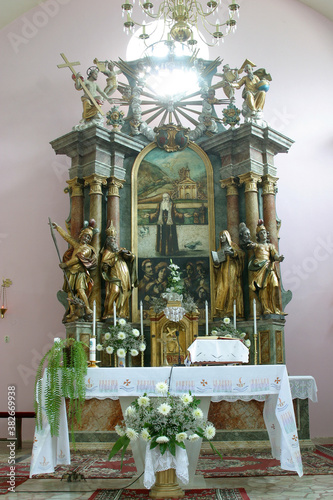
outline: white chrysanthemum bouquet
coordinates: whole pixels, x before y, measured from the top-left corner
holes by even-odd
[[[234,328],[229,317],[225,317],[221,323],[221,325],[216,327],[211,331],[210,335],[215,336],[219,336],[219,337],[239,339],[245,344],[245,346],[249,348],[251,346],[251,342],[249,339],[245,339],[247,334],[245,332],[241,332]]]
[[[122,461],[129,443],[141,439],[150,443],[151,450],[159,446],[162,456],[168,449],[174,457],[176,454],[176,445],[185,449],[185,440],[195,441],[201,438],[206,438],[214,451],[220,455],[211,442],[215,435],[215,427],[205,419],[202,411],[199,407],[200,401],[189,392],[175,397],[169,393],[167,383],[159,382],[156,386],[154,395],[150,396],[146,393],[138,398],[126,409],[123,422],[115,427],[116,433],[120,436],[110,452],[109,458],[113,457],[118,451],[122,450]]]
[[[104,338],[102,344],[97,344],[96,349],[99,351],[104,351],[109,354],[116,354],[119,358],[125,357],[128,352],[133,357],[138,355],[138,354],[146,349],[146,345],[138,329],[132,328],[131,324],[127,323],[125,319],[121,318],[117,320],[117,324],[109,327],[107,332],[104,334]]]

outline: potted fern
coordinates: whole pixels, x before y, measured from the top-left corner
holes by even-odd
[[[82,406],[85,400],[86,387],[85,386],[85,376],[87,373],[87,360],[86,349],[88,346],[84,343],[71,338],[63,339],[55,339],[54,344],[41,360],[36,373],[34,392],[34,402],[36,417],[36,423],[37,429],[42,429],[43,410],[44,410],[50,426],[51,436],[59,436],[59,430],[61,401],[62,397],[69,399],[68,412],[68,417],[71,423],[71,434],[73,443],[75,442],[74,437],[74,430],[75,424],[80,422]],[[46,367],[45,380],[42,381],[44,370]]]

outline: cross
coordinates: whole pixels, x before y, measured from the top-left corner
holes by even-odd
[[[77,73],[73,67],[74,66],[80,65],[80,62],[69,62],[67,58],[64,53],[60,53],[61,56],[65,62],[65,64],[60,64],[56,66],[60,69],[67,67],[69,68],[75,77]],[[85,93],[87,94],[91,101],[97,109],[99,113],[101,113],[104,117],[104,114],[97,102],[88,89],[83,81],[80,82],[80,83]]]

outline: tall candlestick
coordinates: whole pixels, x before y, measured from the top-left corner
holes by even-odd
[[[93,337],[96,337],[96,302],[94,299],[93,306]]]
[[[116,326],[116,304],[114,301],[113,305],[114,321],[114,326]]]
[[[144,334],[143,325],[143,303],[144,302],[140,301],[140,324],[141,332],[142,338]]]
[[[96,360],[96,337],[92,337],[90,338],[89,347],[89,360],[95,362]]]
[[[253,306],[254,324],[254,364],[257,365],[258,361],[258,354],[257,347],[258,349],[257,343],[257,339],[258,335],[257,332],[256,313],[256,301],[257,300],[253,299]]]
[[[206,335],[208,335],[208,302],[206,299],[205,304],[205,310],[206,326]]]
[[[233,307],[233,324],[235,331],[236,329],[236,300],[234,300]]]

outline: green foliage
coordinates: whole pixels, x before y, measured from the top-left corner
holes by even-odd
[[[42,429],[43,423],[43,414],[44,412],[50,426],[51,436],[59,436],[59,430],[61,401],[63,397],[69,399],[68,416],[71,423],[71,430],[72,440],[74,443],[74,431],[75,423],[80,423],[82,406],[85,400],[85,376],[87,373],[87,361],[84,346],[89,347],[82,342],[70,338],[68,339],[59,339],[43,357],[38,367],[35,380],[34,397],[34,403],[37,429]],[[46,377],[43,380],[43,373],[45,368]],[[44,393],[44,401],[42,401],[42,393]],[[44,391],[42,391],[42,383],[44,386]]]
[[[215,327],[214,328],[211,332],[210,335],[215,336],[229,338],[239,339],[249,348],[251,344],[250,340],[245,338],[247,334],[245,332],[241,332],[234,328],[232,324],[230,319],[226,317],[222,321],[220,325]]]

